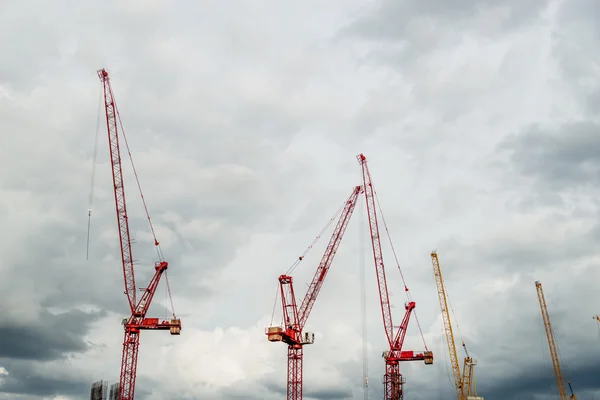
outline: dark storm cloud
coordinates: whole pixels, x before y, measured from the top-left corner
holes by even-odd
[[[593,260],[595,254],[592,235],[584,234],[568,242],[561,241],[554,245],[537,236],[535,242],[545,243],[545,248],[550,252],[548,256],[515,258],[510,264],[502,266],[500,273],[496,269],[498,263],[504,264],[504,258],[495,258],[484,250],[482,254],[471,248],[477,260],[485,260],[485,274],[492,280],[485,280],[476,276],[473,282],[475,289],[469,289],[469,297],[493,296],[498,309],[490,310],[475,308],[471,302],[464,305],[464,309],[476,323],[469,333],[467,342],[470,353],[479,359],[478,372],[478,392],[486,398],[524,399],[524,393],[537,396],[555,393],[554,375],[550,363],[549,352],[533,281],[541,277],[549,277],[544,282],[544,291],[556,339],[560,349],[561,362],[565,365],[564,376],[582,389],[598,389],[598,381],[589,378],[598,372],[597,353],[589,352],[599,342],[590,317],[594,308],[590,300],[591,287],[585,282],[597,267]],[[579,265],[578,258],[587,259],[586,268],[587,274],[574,271],[570,266]],[[567,247],[561,250],[566,256],[553,258],[552,247]],[[498,288],[484,287],[497,279],[505,280]],[[573,248],[578,238],[587,241],[587,247]]]
[[[511,399],[516,400],[536,398],[545,399],[553,399],[557,397],[558,392],[554,370],[550,364],[540,369],[526,371],[519,378],[514,380],[511,384],[501,383],[496,380],[491,380],[478,384],[478,393],[485,393],[485,398],[494,399]],[[598,376],[600,376],[600,363],[591,360],[571,368],[567,369],[563,367],[563,375],[567,392],[570,395],[566,380],[570,380],[575,394],[579,397],[585,397],[586,391],[598,391]]]
[[[8,377],[3,377],[2,388],[2,393],[16,394],[26,394],[29,400],[34,396],[40,396],[44,397],[56,395],[69,395],[78,396],[75,398],[82,398],[82,394],[89,393],[90,384],[76,379],[58,378],[49,378],[35,371],[31,363],[12,362],[7,363]]]
[[[0,357],[7,358],[38,360],[48,361],[62,358],[71,353],[84,352],[89,348],[89,343],[85,342],[83,338],[90,328],[90,324],[105,314],[103,313],[90,313],[74,310],[55,315],[43,310],[37,322],[25,325],[16,320],[4,320],[0,322],[0,336],[2,340],[0,344]]]
[[[600,181],[600,126],[590,121],[579,121],[556,126],[549,126],[535,125],[525,129],[522,133],[510,136],[499,145],[498,150],[509,152],[511,162],[516,171],[522,175],[534,178],[541,184],[552,190],[561,190],[572,189],[582,186],[596,186]]]

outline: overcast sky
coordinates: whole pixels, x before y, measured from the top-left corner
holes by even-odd
[[[457,342],[461,335],[476,360],[477,391],[488,400],[557,399],[557,390],[534,284],[541,280],[564,364],[563,373],[582,400],[600,399],[600,334],[592,315],[600,314],[600,249],[600,140],[597,114],[600,97],[600,7],[595,0],[546,1],[540,0],[410,0],[200,1],[137,0],[96,2],[0,0],[0,151],[2,167],[0,174],[0,271],[0,399],[85,399],[94,380],[118,381],[123,331],[120,321],[128,311],[122,280],[105,125],[101,119],[92,218],[90,258],[86,261],[87,216],[101,87],[95,70],[108,69],[141,182],[166,259],[175,309],[184,326],[180,337],[163,332],[142,333],[136,399],[215,399],[275,400],[285,398],[286,346],[267,342],[264,330],[271,322],[278,279],[313,240],[361,178],[356,154],[366,154],[377,192],[429,348],[435,353],[434,366],[416,362],[403,364],[406,399],[447,399],[455,397],[429,253],[436,248],[457,322]],[[365,251],[370,398],[380,400],[386,345],[366,224],[366,212],[361,199],[306,329],[316,333],[316,343],[305,349],[305,399],[363,399],[360,308],[361,250]],[[139,288],[145,286],[153,270],[153,247],[128,163],[126,181]],[[384,247],[395,323],[402,319],[405,295],[389,246]],[[324,250],[330,230],[294,272],[299,302]],[[404,349],[424,349],[414,319],[410,325]],[[150,314],[166,317],[166,287],[159,288]],[[280,303],[276,304],[275,323],[280,322]]]

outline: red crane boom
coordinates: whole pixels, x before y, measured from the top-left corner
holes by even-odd
[[[168,263],[162,259],[155,263],[155,273],[138,302],[136,302],[136,288],[131,247],[131,240],[128,219],[122,169],[118,129],[119,117],[111,85],[109,76],[105,69],[101,69],[97,73],[103,85],[104,100],[109,146],[111,160],[115,202],[120,242],[120,246],[125,288],[130,310],[130,317],[123,321],[125,333],[123,345],[122,358],[118,395],[118,400],[133,400],[135,388],[137,363],[139,347],[139,334],[141,330],[169,330],[172,335],[179,335],[181,330],[181,321],[173,315],[173,319],[167,320],[160,320],[156,318],[145,318],[163,273],[168,269]],[[159,243],[156,239],[147,208],[144,201],[147,217],[154,236],[154,244],[158,247]]]
[[[340,217],[306,294],[298,310],[293,287],[293,280],[291,276],[284,274],[279,277],[280,289],[282,300],[283,316],[285,323],[285,327],[268,327],[266,333],[270,342],[282,341],[288,345],[287,394],[287,400],[302,400],[302,375],[303,345],[314,343],[314,334],[302,331],[313,307],[349,222],[356,205],[358,197],[362,192],[362,186],[356,186],[351,194],[344,204]]]
[[[405,315],[396,333],[394,333],[394,329],[382,251],[379,227],[376,209],[375,194],[366,158],[363,154],[357,156],[362,170],[363,184],[371,238],[374,261],[376,270],[379,295],[384,327],[390,350],[383,353],[386,364],[386,371],[383,378],[385,396],[384,400],[403,400],[403,385],[405,381],[400,372],[399,361],[422,361],[429,365],[433,363],[433,353],[427,350],[416,354],[412,351],[402,351],[405,336],[411,314],[417,304],[412,301],[405,304]]]

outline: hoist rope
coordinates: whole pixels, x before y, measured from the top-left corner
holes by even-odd
[[[289,268],[286,272],[286,276],[287,275],[291,274],[294,270],[300,263],[321,237],[323,234],[335,220],[344,208],[347,203],[343,203],[341,207],[337,211],[308,247],[294,262]]]
[[[270,326],[273,326],[274,316],[275,318],[275,313],[277,302],[279,291],[280,287],[278,282],[278,284],[276,288],[276,294],[274,298],[274,302],[272,312],[270,324]],[[283,320],[282,321],[283,323]]]
[[[171,311],[174,319],[176,318],[176,315],[174,309],[174,305],[171,291],[168,276],[168,271],[164,271],[166,286],[169,299],[171,307]]]
[[[121,134],[123,138],[133,171],[140,196],[143,204],[146,216],[154,241],[155,248],[160,261],[164,261],[164,258],[162,250],[158,241],[156,235],[150,216],[148,209],[134,162],[132,156],[119,111],[115,103],[116,116],[121,130]],[[174,318],[176,314],[175,315],[174,305],[166,271],[165,272],[166,289],[170,301],[171,311]]]
[[[292,273],[299,264],[303,261],[305,257],[318,241],[329,227],[337,218],[344,208],[347,203],[343,203],[342,205],[329,220],[324,227],[307,248],[292,264],[288,269],[284,275],[288,275]],[[279,284],[278,284],[271,317],[271,324],[272,326],[275,317],[275,313],[279,291]],[[283,322],[283,315],[282,317],[282,324]]]
[[[374,197],[377,203],[377,206],[379,210],[386,234],[390,244],[394,257],[398,270],[400,273],[402,281],[404,285],[406,295],[408,300],[412,301],[410,293],[403,274],[400,266],[396,251],[395,250],[388,227],[383,214],[376,191],[373,188]],[[426,352],[428,349],[420,323],[417,315],[416,310],[413,310],[413,314],[424,345]]]
[[[95,134],[93,155],[92,162],[92,167],[90,189],[88,204],[88,220],[87,229],[86,252],[86,260],[90,259],[89,258],[90,233],[91,231],[91,218],[94,196],[95,179],[96,169],[97,156],[98,144],[98,140],[100,125],[100,121],[102,101],[102,92],[100,92],[98,100],[97,117],[96,129]]]
[[[154,227],[152,223],[148,209],[138,176],[136,167],[135,166],[130,149],[118,108],[117,108],[115,104],[116,115],[121,129],[121,134],[123,138],[130,161],[135,178],[138,189],[145,211],[147,219],[153,238],[158,257],[160,261],[164,261],[164,257],[155,233]]]
[[[448,294],[445,290],[446,300],[448,304],[454,320],[454,326],[455,326],[462,345],[466,353],[466,346],[458,323],[458,319],[456,317],[455,312],[451,303],[449,295]],[[467,355],[468,357],[468,352]]]
[[[365,259],[366,255],[365,248],[365,237],[364,233],[366,229],[364,218],[364,209],[361,207],[359,218],[359,263],[360,281],[361,303],[362,346],[363,388],[364,400],[369,400],[368,379],[368,348],[366,296],[366,276]]]
[[[449,367],[450,363],[449,356],[448,352],[444,351],[443,351],[446,362],[444,363],[447,377],[449,383],[451,383],[453,387],[455,385],[454,380],[451,372]],[[439,320],[441,321],[440,330],[441,334],[440,335],[440,348],[443,348],[445,341],[447,344],[447,338],[445,328],[444,319],[442,318]]]

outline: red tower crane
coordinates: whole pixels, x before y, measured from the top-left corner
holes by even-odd
[[[285,327],[276,326],[267,328],[266,332],[269,341],[274,342],[279,341],[288,344],[287,387],[287,400],[302,400],[302,383],[303,345],[314,344],[314,334],[309,332],[303,332],[304,327],[320,291],[356,205],[358,197],[362,191],[362,186],[356,186],[344,204],[337,224],[327,247],[301,305],[298,310],[294,291],[292,277],[286,274],[279,276],[280,289]]]
[[[125,332],[123,346],[118,396],[118,400],[133,400],[134,396],[139,345],[140,341],[139,335],[141,330],[169,330],[172,335],[179,335],[181,330],[181,321],[173,314],[173,318],[169,320],[159,320],[159,318],[145,318],[161,278],[168,268],[168,263],[164,260],[157,240],[134,166],[133,168],[140,193],[159,257],[159,261],[154,264],[155,273],[147,287],[143,289],[143,293],[140,299],[136,301],[136,285],[134,275],[134,262],[132,257],[130,232],[127,211],[122,169],[118,127],[123,131],[110,82],[109,75],[105,69],[101,69],[97,73],[103,85],[104,99],[112,173],[122,263],[126,293],[131,313],[129,318],[124,319],[123,323]],[[121,131],[122,136],[127,147],[127,140]]]
[[[405,381],[400,372],[399,363],[403,361],[422,361],[429,365],[433,364],[433,353],[427,350],[417,353],[413,351],[403,351],[402,349],[410,317],[416,306],[414,301],[406,302],[405,307],[405,315],[396,332],[393,324],[382,251],[380,235],[376,209],[375,193],[367,163],[366,157],[362,153],[356,157],[361,165],[365,197],[375,265],[384,327],[390,349],[382,354],[386,364],[386,371],[383,379],[385,396],[384,400],[403,400],[403,385]],[[408,291],[406,285],[404,291]]]

